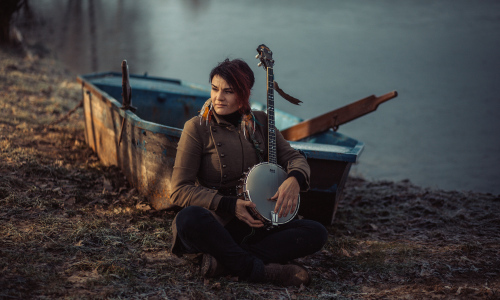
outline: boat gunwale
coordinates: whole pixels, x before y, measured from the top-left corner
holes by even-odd
[[[360,156],[364,149],[364,143],[357,140],[357,144],[353,147],[348,147],[336,145],[317,143],[294,141],[288,141],[293,148],[301,151],[305,153],[308,158],[331,160],[331,159],[353,163],[357,163]],[[351,149],[345,152],[339,151],[339,148],[348,148]],[[344,157],[341,160],[340,156]]]

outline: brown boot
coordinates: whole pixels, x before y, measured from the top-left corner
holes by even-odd
[[[203,254],[202,262],[201,267],[201,273],[203,277],[208,278],[218,277],[221,276],[228,275],[229,273],[222,265],[218,263],[216,259],[212,256],[208,254]]]
[[[306,269],[300,266],[292,264],[281,265],[279,264],[272,263],[264,266],[264,277],[265,281],[271,282],[278,285],[287,286],[299,286],[302,284],[309,285],[311,279]]]

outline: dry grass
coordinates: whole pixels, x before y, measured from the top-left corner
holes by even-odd
[[[412,185],[408,182],[368,182],[358,178],[350,178],[335,224],[328,227],[330,238],[323,251],[300,260],[314,276],[313,284],[306,288],[285,288],[262,284],[250,284],[226,278],[203,280],[199,274],[196,258],[180,259],[170,254],[172,212],[151,210],[144,198],[129,185],[120,170],[102,165],[84,141],[81,109],[65,122],[51,126],[47,125],[79,103],[81,91],[74,78],[51,59],[27,59],[8,49],[1,49],[0,57],[0,299],[50,298],[79,299],[306,299],[469,299],[473,298],[492,299],[500,297],[500,200],[498,196],[483,194],[426,190]]]

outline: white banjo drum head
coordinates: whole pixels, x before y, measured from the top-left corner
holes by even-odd
[[[293,219],[297,213],[300,201],[299,198],[297,204],[295,211],[285,217],[275,218],[274,223],[272,213],[274,211],[276,204],[276,200],[270,200],[270,198],[274,196],[280,185],[284,182],[287,177],[287,173],[278,165],[265,162],[254,166],[249,172],[245,181],[245,189],[248,199],[256,204],[256,210],[263,218],[277,225],[286,223]]]

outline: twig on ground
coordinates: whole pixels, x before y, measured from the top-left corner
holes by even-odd
[[[66,114],[57,120],[54,121],[48,124],[49,126],[57,124],[62,122],[69,118],[78,108],[83,107],[83,98],[75,107]]]

